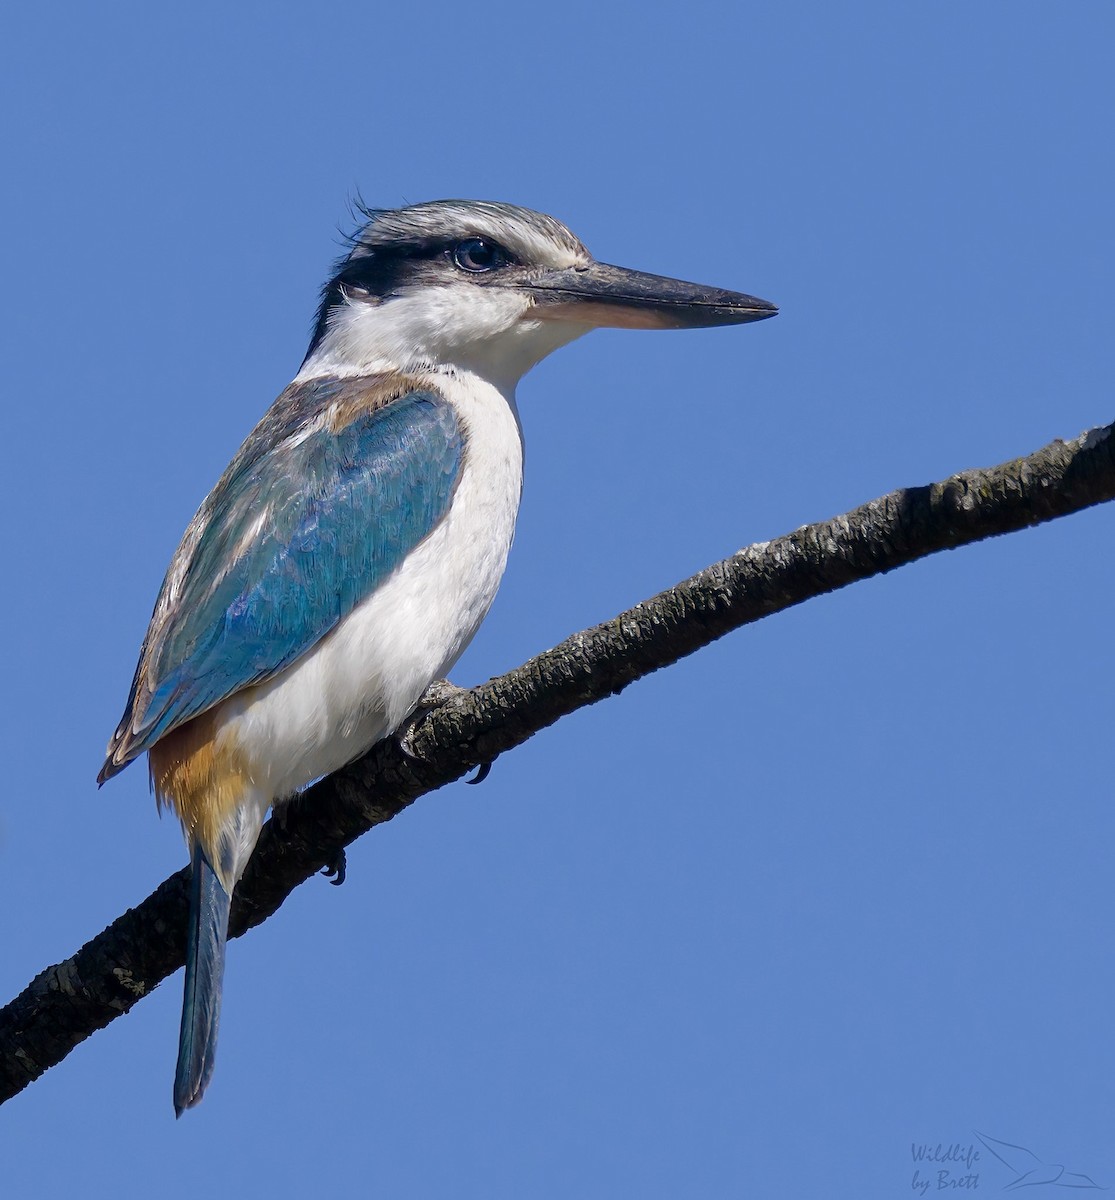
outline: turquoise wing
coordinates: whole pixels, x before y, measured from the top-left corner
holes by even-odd
[[[395,570],[446,514],[462,467],[463,437],[452,407],[432,389],[408,390],[396,395],[380,380],[323,379],[290,386],[256,428],[200,510],[173,559],[149,628],[129,700],[100,777],[103,782],[171,730],[244,688],[262,682],[304,655]]]

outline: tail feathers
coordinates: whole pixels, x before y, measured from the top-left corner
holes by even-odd
[[[177,1067],[174,1089],[174,1104],[177,1116],[200,1101],[212,1075],[215,1060],[231,894],[226,891],[201,847],[194,845],[185,983]]]

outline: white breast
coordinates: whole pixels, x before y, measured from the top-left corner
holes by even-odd
[[[237,694],[224,706],[220,738],[232,737],[249,756],[256,785],[271,798],[284,798],[314,779],[339,768],[400,725],[433,680],[443,677],[467,647],[492,603],[505,567],[521,493],[523,446],[513,399],[476,375],[437,372],[429,379],[454,407],[466,439],[461,475],[445,518],[385,582],[306,655],[268,683]]]

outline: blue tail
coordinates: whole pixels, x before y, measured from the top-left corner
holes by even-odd
[[[214,1068],[231,897],[224,889],[201,847],[195,845],[193,853],[185,983],[177,1067],[174,1089],[174,1105],[177,1116],[200,1101]]]

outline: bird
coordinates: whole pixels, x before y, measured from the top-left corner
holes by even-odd
[[[308,350],[293,380],[255,426],[189,524],[169,565],[147,630],[122,719],[109,742],[99,785],[146,752],[155,802],[178,817],[190,852],[191,878],[184,994],[173,1098],[176,1117],[201,1101],[215,1064],[230,903],[269,811],[397,731],[467,647],[493,602],[511,545],[522,486],[523,436],[515,394],[519,379],[546,355],[595,328],[671,329],[735,325],[772,317],[777,307],[753,296],[599,263],[563,222],[542,213],[500,202],[441,200],[388,209],[359,208],[360,223],[321,292]]]

